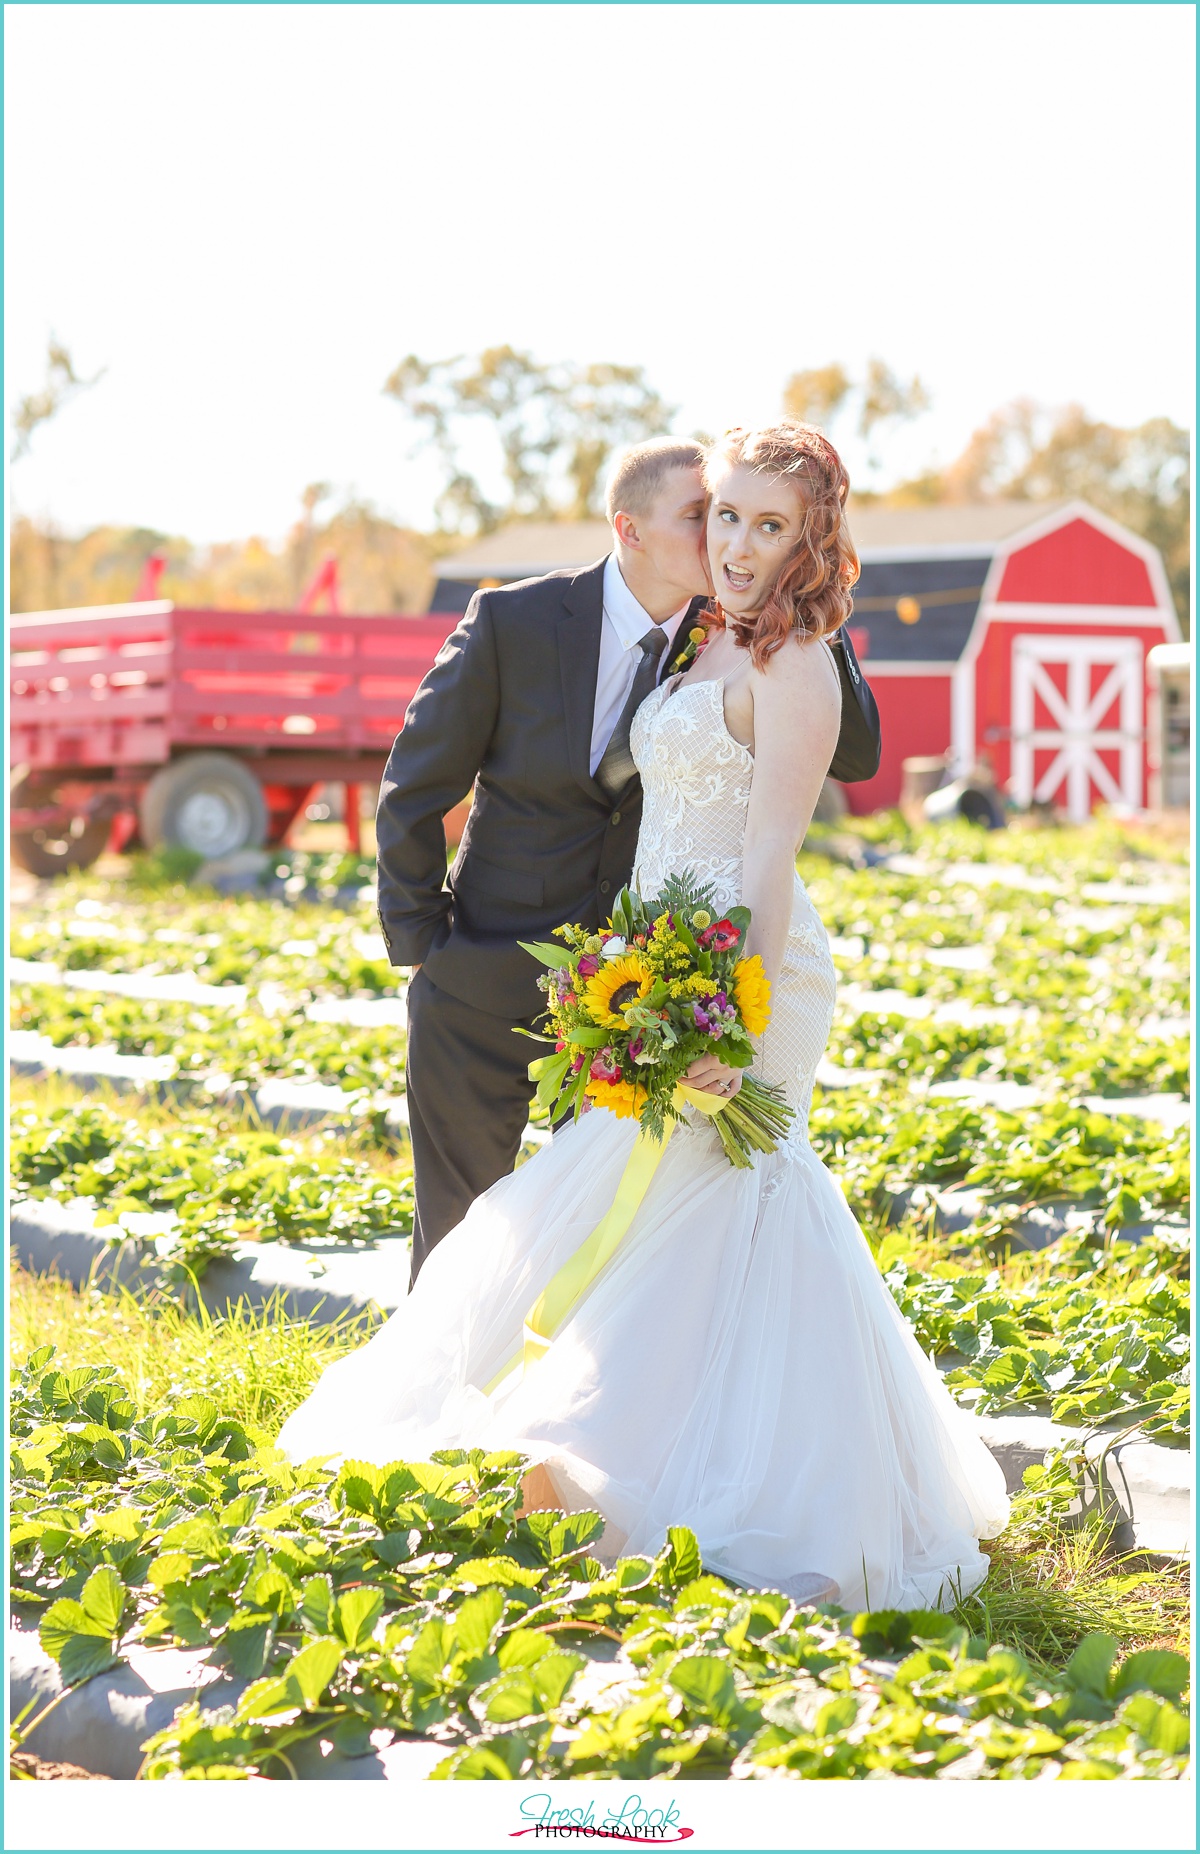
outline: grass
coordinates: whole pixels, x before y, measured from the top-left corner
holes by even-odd
[[[831,932],[868,935],[872,952],[842,976],[943,989],[963,997],[1002,983],[1014,997],[1087,999],[1092,1016],[1079,1024],[1083,1043],[1115,1013],[1129,1038],[1145,1010],[1171,1011],[1185,972],[1183,925],[1174,908],[1130,908],[1125,931],[1076,919],[1085,882],[1157,880],[1187,863],[1187,834],[1098,821],[1084,830],[1017,825],[989,837],[962,824],[917,832],[894,814],[814,830],[800,865]],[[139,1301],[126,1292],[82,1290],[15,1272],[10,1309],[11,1354],[18,1363],[39,1344],[54,1343],[64,1365],[113,1363],[140,1404],[153,1408],[172,1392],[202,1392],[233,1418],[273,1431],[304,1398],[327,1365],[365,1339],[368,1319],[322,1327],[291,1319],[274,1307],[224,1318],[188,1314],[166,1294]],[[1189,1649],[1189,1574],[1186,1566],[1116,1551],[1098,1526],[1065,1527],[1028,1496],[1016,1500],[1010,1529],[991,1549],[991,1576],[980,1591],[961,1605],[957,1617],[975,1635],[1016,1648],[1045,1672],[1061,1670],[1084,1635],[1102,1629],[1128,1651],[1145,1648]],[[303,902],[293,909],[257,897],[226,903],[187,884],[188,870],[148,861],[135,867],[115,863],[39,891],[24,915],[56,919],[99,895],[122,921],[130,903],[146,927],[184,922],[195,931],[236,926],[249,945],[247,970],[226,973],[252,983],[277,975],[308,989],[379,990],[327,940],[333,915]],[[1009,1251],[1003,1232],[970,1235],[937,1235],[929,1216],[913,1211],[896,1227],[872,1211],[863,1218],[868,1241],[922,1271],[949,1262],[963,1270],[995,1267],[1001,1286],[1014,1292],[1079,1280],[1120,1312],[1159,1270],[1178,1280],[1186,1273],[1186,1251],[1174,1251],[1169,1233],[1136,1253],[1117,1243],[1098,1249],[1070,1238],[1040,1252]],[[1016,864],[1063,879],[1070,890],[1061,900],[996,891],[936,891],[930,879],[848,871],[820,851],[825,839],[855,833],[882,849],[956,861]],[[390,1176],[408,1157],[366,1117],[353,1128],[290,1134],[298,1155],[344,1151]],[[920,966],[906,979],[908,952],[979,939],[984,923],[998,963],[987,979]],[[13,1106],[46,1109],[85,1098],[65,1077],[14,1083]],[[147,1129],[179,1127],[180,1107],[115,1093],[102,1098]],[[195,1103],[182,1112],[202,1116],[215,1142],[247,1124],[247,1113]],[[323,951],[311,961],[280,950],[295,937],[317,939]],[[373,925],[364,907],[341,917],[346,935]],[[1015,1060],[1020,1039],[996,1036],[994,1055]],[[309,874],[331,886],[336,858]],[[338,1029],[331,1039],[339,1046],[353,1033]],[[173,957],[165,942],[154,957]]]
[[[266,1429],[276,1429],[307,1395],[326,1366],[363,1342],[374,1326],[368,1317],[325,1327],[290,1318],[274,1306],[218,1318],[188,1313],[166,1297],[136,1298],[126,1290],[74,1289],[63,1282],[13,1271],[10,1301],[10,1358],[18,1364],[39,1345],[54,1343],[63,1365],[113,1364],[141,1406],[154,1408],[169,1392],[210,1395],[224,1414]],[[1020,1650],[1035,1667],[1061,1671],[1084,1635],[1101,1628],[1116,1638],[1123,1651],[1152,1646],[1188,1651],[1189,1580],[1186,1566],[1112,1553],[1095,1527],[1073,1530],[1033,1521],[1030,1502],[1017,1501],[1012,1527],[992,1549],[992,1573],[982,1590],[961,1605],[956,1615],[976,1636]]]
[[[60,1362],[74,1366],[113,1364],[140,1406],[155,1409],[169,1393],[210,1395],[223,1413],[252,1425],[274,1430],[302,1402],[327,1366],[363,1342],[378,1322],[365,1315],[333,1325],[317,1325],[291,1318],[270,1302],[259,1311],[241,1307],[229,1318],[189,1313],[164,1295],[140,1300],[127,1290],[75,1289],[61,1280],[12,1271],[9,1316],[10,1362],[19,1364],[40,1345],[55,1344]]]
[[[1110,1552],[1103,1532],[1094,1526],[1050,1529],[1037,1541],[1021,1536],[1019,1519],[993,1547],[989,1578],[978,1592],[957,1607],[956,1616],[978,1637],[1018,1649],[1035,1666],[1050,1672],[1062,1670],[1085,1635],[1100,1629],[1116,1638],[1123,1652],[1147,1648],[1165,1648],[1189,1654],[1190,1576],[1186,1563],[1153,1561],[1147,1554]]]

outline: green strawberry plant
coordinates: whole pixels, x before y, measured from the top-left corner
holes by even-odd
[[[540,1780],[711,1776],[741,1779],[968,1775],[983,1779],[1178,1779],[1187,1767],[1186,1660],[1160,1649],[1120,1657],[1112,1637],[1090,1634],[1056,1677],[935,1612],[846,1614],[833,1608],[801,1609],[779,1591],[735,1589],[704,1570],[694,1536],[675,1527],[656,1556],[602,1563],[590,1554],[603,1525],[598,1514],[518,1513],[522,1456],[446,1449],[427,1462],[289,1464],[264,1436],[226,1419],[207,1397],[174,1398],[160,1411],[141,1410],[109,1367],[65,1369],[45,1347],[12,1374],[11,1547],[13,1598],[70,1685],[103,1675],[137,1645],[190,1647],[238,1684],[229,1703],[206,1707],[203,1691],[145,1744],[144,1780],[291,1778],[299,1746],[322,1737],[351,1759],[406,1736],[432,1737],[445,1748],[434,1779]],[[581,1678],[597,1639],[618,1644],[617,1681],[591,1700]]]
[[[176,1227],[154,1240],[157,1257],[183,1276],[198,1277],[207,1261],[250,1239],[322,1245],[363,1242],[410,1232],[412,1215],[411,1172],[406,1164],[379,1169],[328,1140],[303,1141],[247,1124],[217,1133],[212,1113],[184,1110],[170,1126],[144,1126],[136,1117],[105,1105],[88,1103],[47,1109],[21,1108],[15,1113],[9,1155],[15,1190],[23,1196],[90,1199],[98,1208],[97,1227],[109,1227],[116,1242],[127,1238],[120,1220],[125,1212],[174,1212]]]

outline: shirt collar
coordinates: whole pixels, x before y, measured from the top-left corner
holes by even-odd
[[[603,602],[604,614],[611,624],[624,650],[636,648],[653,621],[624,581],[615,552],[606,559],[603,582]],[[691,603],[690,598],[660,626],[666,636],[666,650],[670,649],[680,624]]]

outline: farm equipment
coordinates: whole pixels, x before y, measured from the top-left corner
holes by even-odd
[[[10,620],[11,842],[14,861],[39,877],[89,866],[108,845],[180,846],[214,860],[242,849],[281,844],[322,783],[343,782],[349,846],[357,851],[360,787],[378,783],[408,703],[457,619],[452,613],[420,617],[350,616],[338,610],[336,568],[327,560],[295,612],[193,610],[151,598],[120,605],[16,615]],[[318,616],[311,609],[322,592],[333,609]]]

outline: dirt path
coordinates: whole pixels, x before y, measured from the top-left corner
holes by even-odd
[[[31,1778],[35,1780],[52,1780],[73,1779],[109,1781],[108,1777],[100,1775],[70,1763],[46,1762],[29,1752],[18,1751],[12,1754],[10,1760],[11,1774],[16,1777]]]

